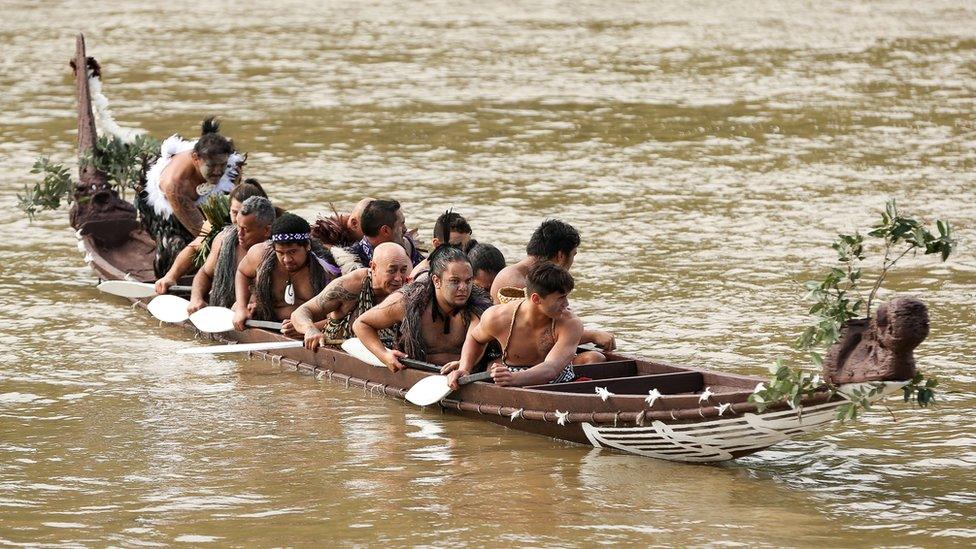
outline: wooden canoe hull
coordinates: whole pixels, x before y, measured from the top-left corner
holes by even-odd
[[[720,373],[612,353],[607,364],[583,367],[584,373],[595,380],[530,388],[506,388],[483,382],[467,385],[439,403],[441,409],[467,417],[484,420],[515,429],[571,442],[667,460],[690,462],[719,462],[754,453],[791,437],[807,433],[833,420],[836,408],[847,400],[824,394],[805,402],[803,417],[783,407],[758,414],[747,399],[761,378]],[[401,398],[413,384],[431,374],[410,369],[396,373],[361,362],[337,348],[327,347],[314,352],[303,348],[250,353],[312,376],[362,389],[370,394]],[[85,254],[86,262],[101,279],[128,279],[152,282],[153,240],[139,228],[120,246],[106,250],[93,237],[78,233],[79,247]],[[224,343],[250,343],[288,340],[283,335],[260,328],[200,336]],[[664,396],[648,407],[647,391],[656,387]],[[605,387],[615,394],[604,400],[595,393],[595,387]],[[707,386],[716,394],[700,403],[700,392]],[[144,309],[148,300],[133,300]],[[187,321],[183,326],[196,333],[195,328]]]

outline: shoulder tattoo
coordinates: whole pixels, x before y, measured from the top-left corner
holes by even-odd
[[[358,300],[359,295],[346,289],[341,283],[340,283],[331,288],[327,288],[318,298],[318,304],[324,307],[329,301],[338,300],[344,302],[348,302]]]

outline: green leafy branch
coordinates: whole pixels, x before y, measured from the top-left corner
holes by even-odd
[[[830,246],[837,252],[837,265],[831,268],[823,279],[805,282],[803,286],[807,292],[804,299],[814,303],[807,312],[816,318],[793,343],[795,348],[808,354],[811,362],[817,369],[822,368],[824,351],[839,340],[842,327],[850,320],[861,317],[861,307],[865,308],[864,316],[870,316],[871,304],[893,266],[909,253],[940,254],[942,262],[948,258],[955,246],[949,222],[936,220],[936,233],[928,230],[918,221],[900,215],[895,200],[890,200],[868,236],[882,240],[883,257],[880,272],[865,300],[858,285],[862,282],[861,265],[865,258],[865,238],[858,232],[840,235]],[[820,391],[830,391],[833,396],[838,388],[821,381],[818,374],[809,374],[798,368],[790,368],[779,358],[769,371],[774,375],[767,384],[760,384],[749,399],[761,412],[773,404],[784,402],[801,413],[803,399]],[[870,404],[883,390],[883,384],[877,383],[867,387],[856,387],[844,393],[849,402],[838,407],[838,419],[855,419],[860,411],[870,409]],[[905,402],[913,401],[923,408],[935,400],[936,379],[926,379],[920,372],[903,387]]]
[[[159,157],[160,141],[144,134],[140,134],[134,138],[131,143],[126,143],[117,137],[100,136],[96,142],[94,154],[84,154],[79,161],[84,165],[92,165],[100,171],[106,174],[108,182],[124,197],[126,189],[137,189],[143,187],[145,183],[145,176],[150,166]]]
[[[43,174],[43,179],[31,187],[25,186],[23,195],[18,194],[18,208],[25,212],[32,222],[39,211],[59,209],[63,199],[70,203],[72,198],[72,181],[68,170],[64,165],[53,163],[46,157],[40,157],[35,162],[31,170],[31,174]]]
[[[127,189],[138,189],[144,187],[148,170],[159,156],[160,141],[146,135],[139,135],[132,142],[127,144],[117,137],[99,137],[95,145],[94,152],[82,156],[79,160],[82,166],[91,165],[106,174],[109,184],[124,197]],[[32,222],[40,211],[59,209],[63,202],[72,203],[74,187],[68,169],[64,164],[51,162],[48,158],[42,157],[37,159],[31,171],[34,174],[44,174],[42,180],[29,187],[25,185],[23,195],[18,195],[18,206]]]

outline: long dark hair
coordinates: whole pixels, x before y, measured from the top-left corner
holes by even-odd
[[[412,283],[400,290],[404,295],[405,316],[401,326],[398,347],[411,357],[420,360],[426,360],[426,346],[421,332],[422,320],[426,308],[430,305],[433,321],[443,320],[447,334],[450,326],[450,317],[446,316],[437,304],[433,276],[442,277],[449,264],[459,261],[470,264],[466,255],[460,248],[447,244],[442,244],[433,250],[428,257],[430,273],[426,280]],[[472,315],[480,316],[491,304],[490,297],[478,288],[472,285],[472,290],[468,302],[461,312],[466,329],[470,324]]]

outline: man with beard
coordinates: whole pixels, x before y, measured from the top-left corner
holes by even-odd
[[[353,325],[353,330],[367,348],[394,372],[403,368],[399,358],[408,357],[441,365],[458,360],[468,327],[476,325],[480,316],[490,304],[488,296],[474,286],[472,269],[466,255],[459,248],[443,245],[429,254],[430,275],[425,281],[412,283],[386,299],[383,303],[360,316]],[[379,336],[379,331],[396,327],[398,333],[395,350],[386,348]]]
[[[300,336],[291,325],[290,317],[296,308],[315,296],[340,273],[328,251],[311,238],[309,223],[297,215],[286,213],[276,219],[272,225],[270,241],[252,247],[240,262],[235,279],[236,299],[233,307],[235,328],[242,331],[248,318],[260,320],[283,321],[282,333],[290,337]],[[253,300],[251,289],[252,283],[254,287]]]
[[[272,225],[276,217],[275,209],[268,199],[260,196],[253,196],[246,199],[235,214],[232,208],[232,216],[235,222],[215,237],[205,263],[194,277],[188,310],[191,314],[208,305],[230,308],[236,300],[235,287],[235,279],[240,260],[245,256],[250,248],[264,242],[270,237]]]
[[[335,344],[352,337],[352,324],[356,319],[406,284],[409,273],[410,264],[408,256],[401,246],[388,242],[376,246],[369,268],[362,268],[333,280],[318,296],[297,308],[291,317],[292,324],[297,332],[304,333],[305,347],[314,351],[320,346],[326,344]],[[379,334],[385,345],[392,345],[395,335],[388,330]]]
[[[468,332],[457,368],[449,373],[448,384],[454,389],[458,388],[457,381],[459,377],[470,374],[481,359],[489,343],[496,341],[501,345],[502,355],[500,361],[491,363],[489,370],[495,383],[504,386],[520,386],[572,381],[575,377],[572,366],[583,331],[582,321],[569,309],[568,295],[574,287],[574,280],[567,270],[552,263],[546,262],[537,265],[529,271],[526,288],[527,298],[492,307],[483,314],[480,322]]]

